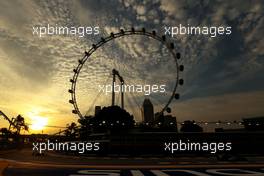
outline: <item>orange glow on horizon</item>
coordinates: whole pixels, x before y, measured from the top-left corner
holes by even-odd
[[[26,115],[30,120],[30,122],[29,129],[31,133],[34,132],[44,130],[48,123],[48,118],[40,115],[39,116],[40,112],[38,109],[34,109],[34,110],[26,114],[28,115]]]

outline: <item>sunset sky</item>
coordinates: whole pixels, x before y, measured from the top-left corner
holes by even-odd
[[[242,1],[238,0],[230,1],[195,1],[148,0],[140,1],[135,0],[65,1],[61,0],[53,1],[14,0],[12,1],[0,1],[0,110],[12,118],[21,113],[29,124],[35,124],[40,121],[44,124],[54,126],[64,126],[79,118],[71,113],[72,107],[68,102],[70,98],[68,91],[71,85],[69,80],[73,75],[72,69],[76,67],[85,50],[89,49],[93,43],[98,42],[101,37],[105,37],[121,28],[129,29],[133,26],[137,28],[145,27],[148,31],[156,30],[158,34],[163,35],[165,26],[191,25],[196,26],[232,26],[232,34],[212,38],[202,35],[182,35],[176,36],[171,40],[175,41],[176,50],[182,54],[181,64],[185,65],[185,70],[181,77],[185,79],[185,84],[177,90],[182,98],[172,103],[172,112],[180,122],[187,119],[212,121],[219,120],[239,120],[244,117],[257,116],[264,116],[264,41],[263,37],[264,25],[264,1]],[[128,37],[109,43],[94,53],[81,72],[77,88],[77,93],[81,111],[85,113],[90,108],[91,103],[98,94],[97,85],[105,83],[113,67],[117,68],[128,82],[138,84],[167,84],[169,93],[172,89],[173,79],[175,71],[174,62],[166,50],[158,43],[145,37]],[[84,37],[59,35],[39,37],[32,34],[32,26],[47,25],[46,24],[68,26],[100,26],[100,35],[88,35]],[[110,105],[110,95],[100,97],[96,105]],[[165,103],[170,94],[155,96],[153,102],[160,102]],[[125,100],[133,109],[137,107],[136,102]],[[7,126],[7,122],[0,118],[0,128]],[[44,128],[44,132],[53,132],[59,130],[52,128]],[[144,95],[134,100],[141,105]],[[35,126],[35,132],[42,131]],[[142,119],[139,115],[135,115],[138,120]],[[110,78],[106,84],[112,83]],[[156,109],[161,108],[155,105]]]

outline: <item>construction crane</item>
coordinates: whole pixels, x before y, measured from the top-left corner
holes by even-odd
[[[11,128],[15,129],[17,134],[20,134],[21,127],[22,128],[27,131],[28,131],[28,125],[25,123],[24,118],[25,117],[23,117],[20,115],[19,114],[16,118],[12,118],[11,121],[1,110],[0,112],[0,116],[3,116],[5,120],[7,120],[9,123],[9,131]]]
[[[3,116],[5,120],[7,120],[9,123],[9,131],[11,127],[12,126],[17,129],[18,127],[17,126],[14,122],[15,119],[13,118],[10,120],[6,114],[5,116],[5,112],[4,114],[1,110],[0,112],[0,116]]]

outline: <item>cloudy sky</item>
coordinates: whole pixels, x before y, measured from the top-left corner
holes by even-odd
[[[263,37],[264,25],[264,5],[263,1],[213,1],[206,0],[200,1],[144,0],[131,0],[65,1],[61,0],[53,1],[32,1],[28,0],[22,1],[15,0],[11,1],[0,1],[0,109],[11,117],[21,113],[30,124],[39,119],[46,119],[48,125],[64,126],[72,121],[76,121],[77,117],[71,114],[72,107],[68,102],[70,96],[67,91],[70,87],[69,79],[73,76],[72,69],[76,67],[79,59],[83,56],[84,51],[89,49],[93,43],[98,42],[101,37],[105,37],[121,28],[130,29],[132,25],[136,28],[145,27],[148,31],[156,30],[158,34],[163,35],[165,26],[189,25],[194,26],[232,26],[232,34],[212,38],[205,35],[177,35],[172,38],[176,46],[176,50],[182,54],[181,64],[186,68],[181,76],[185,81],[185,85],[176,90],[181,94],[181,100],[175,101],[171,104],[173,113],[179,121],[189,119],[201,121],[230,120],[239,120],[243,117],[258,116],[264,116],[264,41]],[[98,84],[111,84],[109,77],[112,68],[117,68],[128,83],[133,84],[167,84],[167,94],[150,96],[157,110],[167,101],[171,92],[175,74],[175,63],[165,48],[155,41],[148,38],[134,36],[120,39],[109,43],[95,52],[83,68],[77,86],[77,97],[80,109],[84,114],[95,105],[110,105],[110,95],[102,95],[93,103],[98,94]],[[32,26],[47,26],[47,24],[62,26],[88,26],[100,28],[100,34],[81,37],[69,35],[58,35],[39,37],[32,34]],[[125,103],[130,112],[135,114],[137,120],[141,119],[138,107],[142,104],[143,95],[126,95]],[[0,120],[1,127],[6,125],[5,120]],[[57,129],[47,129],[47,131],[53,131]]]

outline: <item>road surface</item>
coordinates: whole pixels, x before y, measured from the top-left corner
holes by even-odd
[[[25,150],[0,152],[0,173],[4,176],[98,176],[166,176],[214,176],[221,176],[225,175],[232,176],[264,176],[264,163],[263,157],[254,158],[250,158],[246,161],[228,162],[218,161],[214,158],[198,157],[179,157],[175,158],[169,157],[128,157],[122,156],[100,157],[68,156],[52,153],[48,153],[47,156],[32,156],[32,152],[26,149]]]

